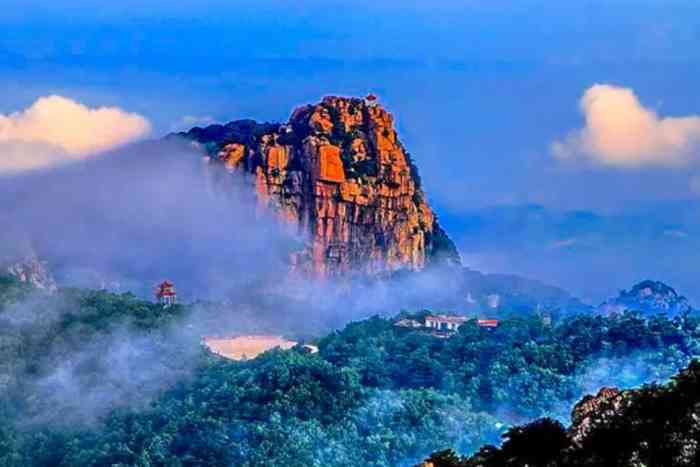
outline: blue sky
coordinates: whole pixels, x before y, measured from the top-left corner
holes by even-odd
[[[680,168],[655,165],[629,168],[557,160],[549,145],[584,125],[578,100],[593,84],[604,83],[633,90],[643,105],[663,116],[700,115],[700,3],[695,1],[603,0],[572,2],[540,1],[297,1],[192,1],[0,0],[0,85],[5,91],[0,99],[0,115],[28,108],[38,97],[56,93],[90,106],[112,105],[147,117],[156,136],[184,127],[184,118],[284,120],[298,104],[315,101],[325,94],[361,94],[373,89],[396,117],[400,135],[421,168],[426,190],[470,265],[481,270],[519,273],[561,285],[594,301],[646,277],[665,280],[691,296],[700,298],[696,279],[700,273],[700,219],[692,179],[700,173],[694,157]]]

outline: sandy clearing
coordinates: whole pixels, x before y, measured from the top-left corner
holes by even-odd
[[[248,336],[226,337],[204,337],[203,342],[211,351],[223,357],[235,360],[253,359],[265,351],[278,347],[286,350],[293,347],[298,343],[286,339],[280,336],[264,335],[246,335]]]

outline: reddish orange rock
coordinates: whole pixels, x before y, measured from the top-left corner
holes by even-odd
[[[268,149],[267,158],[267,165],[268,169],[275,170],[285,170],[287,166],[288,162],[288,157],[286,148],[282,146],[272,146]]]
[[[322,107],[317,107],[310,118],[309,122],[313,129],[322,133],[329,133],[333,129],[334,125],[330,117],[328,110]]]
[[[299,273],[322,277],[353,273],[368,275],[378,275],[401,269],[419,270],[432,263],[459,263],[459,257],[454,246],[440,226],[421,189],[410,159],[397,137],[391,114],[378,105],[370,106],[362,99],[328,96],[321,103],[297,108],[285,125],[260,124],[250,121],[232,122],[214,131],[191,131],[187,135],[208,146],[214,141],[221,149],[219,158],[229,170],[237,170],[248,175],[260,206],[273,211],[288,224],[307,237],[308,243],[304,251],[295,252],[290,259],[290,266]],[[211,141],[209,134],[222,134],[221,140]]]
[[[245,155],[245,146],[241,144],[237,144],[233,143],[225,146],[219,154],[219,158],[223,161],[227,169],[231,170],[236,169],[243,160]]]
[[[332,145],[323,145],[318,147],[319,180],[320,179],[327,182],[340,183],[345,182],[345,175],[343,165],[340,154],[340,148]]]

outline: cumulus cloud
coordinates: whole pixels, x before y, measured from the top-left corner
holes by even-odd
[[[83,159],[93,155],[141,138],[150,131],[150,123],[142,116],[114,107],[90,108],[75,101],[61,96],[54,95],[40,98],[25,110],[5,115],[0,114],[0,173],[14,172],[45,167],[68,161]]]
[[[580,101],[580,108],[585,117],[586,124],[584,128],[572,132],[562,141],[553,142],[551,150],[556,157],[562,159],[586,158],[598,164],[628,168],[651,166],[681,167],[687,165],[692,159],[693,151],[700,149],[700,116],[694,115],[682,117],[661,117],[653,110],[642,105],[634,91],[628,88],[602,84],[596,84],[586,91]]]

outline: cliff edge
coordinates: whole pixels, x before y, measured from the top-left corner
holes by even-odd
[[[288,122],[283,124],[258,123],[249,119],[189,130],[179,135],[197,143],[206,153],[207,163],[221,166],[230,172],[243,174],[254,192],[259,205],[274,212],[308,239],[308,244],[291,258],[292,269],[316,277],[356,274],[375,276],[401,269],[418,270],[437,264],[460,264],[459,255],[454,245],[440,225],[421,188],[418,170],[397,136],[392,115],[378,104],[375,97],[371,95],[364,99],[329,96],[318,103],[295,109]]]

